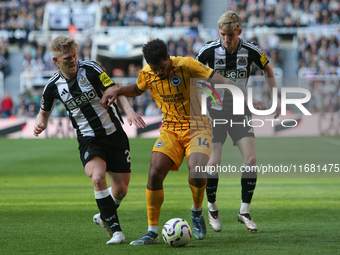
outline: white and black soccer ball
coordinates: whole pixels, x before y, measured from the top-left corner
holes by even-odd
[[[190,239],[191,241],[192,233],[191,228],[187,221],[181,218],[175,218],[168,220],[163,227],[162,232],[163,240],[168,244],[174,247],[179,247],[184,246],[189,243]]]

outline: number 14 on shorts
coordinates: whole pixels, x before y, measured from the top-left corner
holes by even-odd
[[[200,137],[198,137],[199,147],[199,149],[206,149],[210,147],[210,145],[208,141],[207,143],[207,138],[204,138],[202,142],[202,138]]]

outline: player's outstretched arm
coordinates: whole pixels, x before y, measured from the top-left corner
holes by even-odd
[[[40,110],[37,116],[36,117],[36,124],[35,124],[33,132],[34,136],[38,137],[47,127],[48,120],[51,113],[51,111],[47,111],[40,109]]]
[[[138,91],[135,84],[131,84],[129,85],[120,87],[114,86],[110,87],[104,92],[103,96],[100,101],[101,104],[106,110],[109,105],[110,105],[116,100],[118,96],[123,95],[129,97],[135,97],[140,95],[144,92]]]
[[[131,127],[132,123],[133,124],[138,128],[145,128],[146,126],[146,124],[141,116],[134,111],[129,102],[125,96],[120,95],[117,99],[118,106],[122,109],[123,109],[127,116],[127,121]]]

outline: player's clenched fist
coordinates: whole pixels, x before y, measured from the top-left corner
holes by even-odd
[[[44,124],[40,123],[41,124],[36,124],[34,127],[34,134],[37,138],[39,134],[46,129],[46,126]]]

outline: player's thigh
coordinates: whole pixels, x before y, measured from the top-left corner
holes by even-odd
[[[186,150],[187,154],[186,155],[188,159],[188,166],[191,176],[195,178],[205,178],[205,174],[197,170],[206,167],[208,162],[211,151],[212,143],[211,130],[198,130],[196,131],[191,131],[189,141],[190,139],[190,145],[186,144]]]
[[[213,131],[212,140],[213,143],[220,143],[223,145],[225,142],[227,138],[228,134],[228,130],[230,127],[230,117],[227,117],[227,119],[228,123],[220,124],[222,123],[214,123],[212,127]],[[212,119],[225,119],[227,115],[226,116],[225,111],[208,110],[211,116]]]
[[[90,158],[90,159],[86,164],[84,168],[85,172],[91,179],[94,178],[105,178],[106,170],[106,163],[103,159],[98,156],[95,155]]]
[[[183,138],[186,155],[188,159],[190,155],[194,153],[200,153],[205,154],[209,157],[211,153],[212,141],[212,131],[209,129],[205,130],[190,130],[186,132],[183,134]]]
[[[182,132],[180,131],[170,131],[162,129],[160,131],[160,135],[155,144],[154,145],[152,152],[152,164],[151,164],[153,168],[157,167],[158,165],[162,163],[158,160],[157,155],[160,155],[160,157],[163,157],[162,154],[166,155],[169,158],[173,161],[173,165],[171,166],[171,170],[177,171],[181,165],[184,158],[185,153],[185,149],[183,143],[180,133]],[[161,154],[157,154],[159,153],[163,153]]]
[[[209,158],[210,157],[206,154],[202,153],[191,153],[188,159],[188,167],[191,174],[199,172],[198,170],[201,169],[205,169],[207,165]]]
[[[231,122],[234,124],[229,127],[228,132],[233,141],[233,145],[236,146],[239,140],[240,140],[246,137],[255,137],[254,133],[254,129],[249,124],[252,118],[250,113],[248,113],[244,115],[237,115],[233,116]]]

